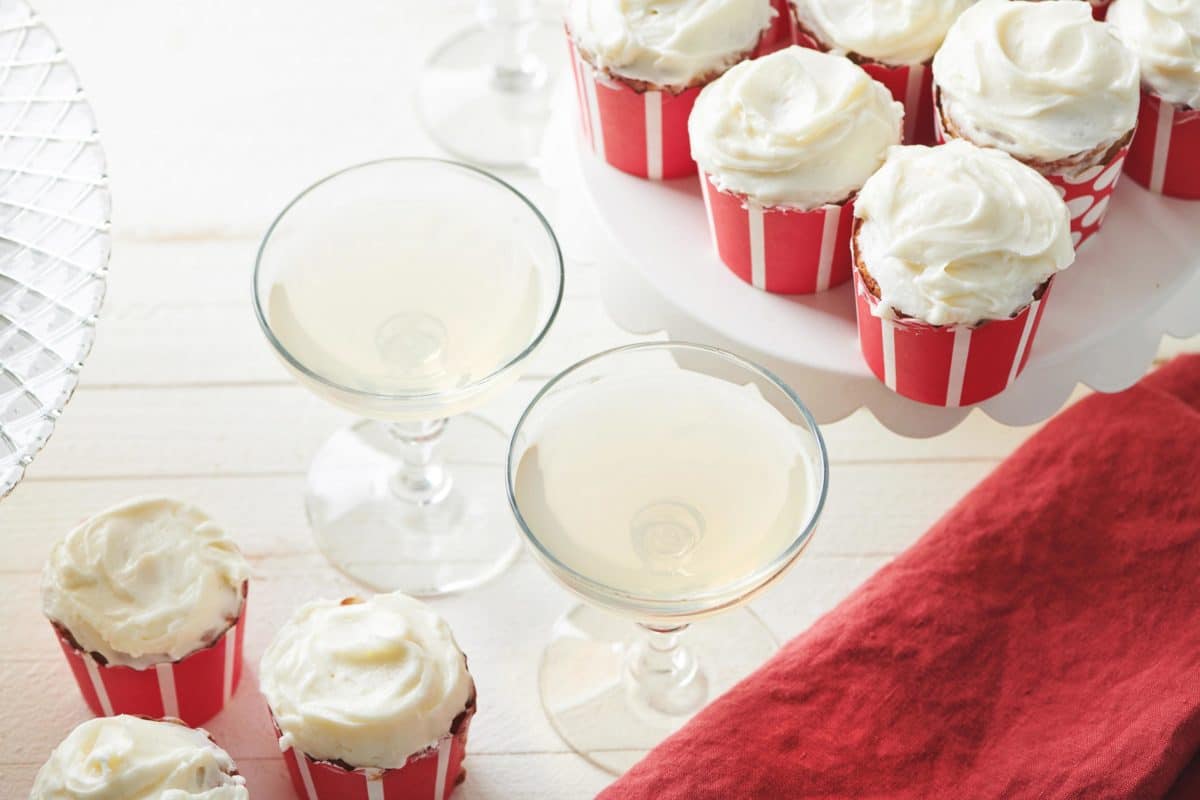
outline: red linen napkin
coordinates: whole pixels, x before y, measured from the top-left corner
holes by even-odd
[[[790,798],[874,800],[1120,798],[1200,798],[1200,766],[1187,767],[1200,751],[1200,356],[1181,357],[1122,394],[1089,397],[1050,422],[968,495],[919,541],[755,673],[709,707],[599,796],[604,800]]]

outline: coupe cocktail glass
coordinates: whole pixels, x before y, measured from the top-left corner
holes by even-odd
[[[542,659],[539,682],[544,709],[562,738],[587,759],[615,773],[624,770],[705,704],[762,663],[779,645],[755,614],[740,607],[793,564],[813,534],[827,492],[828,464],[823,440],[812,417],[791,389],[765,370],[719,349],[683,343],[653,343],[616,349],[589,358],[554,378],[532,402],[515,429],[508,459],[508,498],[533,552],[551,574],[584,600],[560,620]]]
[[[371,588],[428,596],[472,587],[503,571],[520,549],[501,486],[508,436],[491,422],[463,412],[478,407],[515,381],[556,317],[563,291],[563,262],[555,236],[540,212],[515,189],[489,174],[465,165],[430,159],[387,159],[351,167],[314,184],[289,204],[270,227],[259,250],[254,279],[254,307],[263,330],[280,357],[305,386],[327,400],[367,418],[334,435],[318,452],[308,471],[306,506],[319,548],[335,566]]]
[[[457,157],[491,167],[532,166],[541,148],[553,91],[553,77],[561,73],[566,64],[561,15],[552,19],[542,15],[538,0],[477,0],[477,24],[455,33],[432,52],[419,77],[417,103],[423,124],[434,140]]]

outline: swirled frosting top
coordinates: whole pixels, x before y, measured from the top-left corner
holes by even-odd
[[[463,655],[446,623],[428,606],[404,594],[390,593],[359,601],[320,600],[303,605],[278,632],[261,660],[260,686],[281,732],[281,749],[295,748],[317,759],[344,761],[355,767],[388,769],[402,767],[410,756],[421,752],[449,734],[454,718],[464,711],[475,689]]]
[[[198,507],[167,498],[144,498],[125,502],[90,518],[53,545],[43,571],[42,590],[44,612],[53,621],[65,628],[85,651],[101,653],[110,663],[142,668],[151,663],[179,659],[213,642],[241,614],[243,586],[249,575],[249,565],[228,534]]]
[[[746,195],[763,204],[808,209],[848,199],[882,163],[887,148],[901,141],[903,108],[882,85],[870,78],[862,68],[841,57],[795,46],[737,65],[701,92],[688,122],[693,158],[721,189]]]
[[[647,82],[660,87],[683,88],[721,73],[755,48],[762,33],[770,25],[775,13],[770,0],[568,0],[567,26],[577,45],[597,68],[619,76]]]
[[[855,216],[861,221],[856,236],[857,256],[879,287],[878,314],[892,319],[899,313],[936,325],[973,325],[985,320],[1009,318],[1031,302],[1038,287],[1074,261],[1068,208],[1053,186],[1036,171],[999,150],[978,147],[959,139],[940,147],[892,147],[882,168],[866,182],[855,203]]]
[[[943,110],[960,133],[975,143],[1003,149],[1024,160],[1051,162],[1085,153],[1114,144],[1134,128],[1140,98],[1138,65],[1133,53],[1115,36],[1111,27],[1092,18],[1089,4],[1077,2],[1030,2],[1026,0],[982,0],[958,17],[933,61],[934,81],[940,92]]]

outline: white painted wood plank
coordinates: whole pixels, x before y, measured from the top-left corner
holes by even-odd
[[[108,295],[99,323],[97,342],[82,374],[82,385],[172,385],[286,382],[290,379],[261,332],[252,310],[251,283],[257,241],[246,239],[207,241],[142,241],[126,239],[115,243]],[[547,378],[592,352],[643,339],[624,333],[609,320],[599,301],[601,270],[594,265],[573,261],[568,264],[563,308],[543,347],[528,364],[528,374]]]
[[[0,507],[0,524],[9,552],[0,573],[39,571],[50,544],[87,516],[119,501],[142,494],[163,494],[185,498],[205,508],[228,528],[250,558],[257,562],[312,552],[313,547],[302,505],[303,478],[300,474],[283,476],[265,475],[233,478],[213,477],[186,478],[102,479],[83,481],[30,481]],[[904,465],[905,480],[897,481],[896,468],[890,464],[839,464],[832,467],[831,491],[823,521],[807,554],[847,556],[899,553],[906,547],[992,468],[993,462],[950,463],[935,461]],[[923,486],[920,501],[914,501],[912,486]]]
[[[114,298],[101,319],[96,346],[81,375],[81,387],[224,385],[290,383],[290,376],[263,335],[247,299],[242,304],[174,302],[125,305]],[[608,318],[598,299],[573,297],[566,299],[560,316],[537,353],[528,362],[524,375],[547,379],[585,357],[599,351],[647,339],[625,333]],[[173,296],[171,291],[164,291],[163,297]]]
[[[64,415],[52,440],[30,469],[28,480],[129,476],[231,475],[303,472],[320,443],[336,429],[350,421],[350,415],[323,402],[297,385],[263,386],[93,390],[81,391]],[[929,440],[906,440],[891,433],[864,411],[823,428],[834,463],[858,462],[951,460],[956,461],[994,460],[1008,454],[1037,427],[1007,428],[976,412],[950,434]],[[540,384],[524,380],[480,412],[510,429]]]

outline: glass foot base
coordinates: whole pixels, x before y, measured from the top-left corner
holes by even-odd
[[[550,109],[554,77],[560,74],[567,49],[562,22],[536,21],[520,27],[522,71],[503,73],[494,68],[503,44],[496,31],[477,26],[460,32],[434,51],[424,67],[419,80],[417,102],[422,124],[433,139],[454,156],[485,166],[498,167],[532,166],[539,154]]]
[[[639,630],[628,620],[579,603],[555,624],[552,641],[543,653],[539,678],[542,705],[557,733],[574,751],[609,773],[621,774],[636,763],[646,752],[684,724],[692,714],[664,714],[641,702],[627,671],[627,653]],[[714,699],[759,666],[779,648],[778,641],[757,616],[749,609],[737,609],[691,625],[680,637],[681,643],[690,649],[699,662],[707,688],[708,700]]]
[[[503,473],[508,437],[495,425],[471,414],[451,418],[438,442],[437,452],[451,481],[448,493],[436,502],[421,506],[397,496],[391,483],[398,466],[391,431],[386,423],[365,420],[337,433],[323,445],[309,468],[306,498],[307,512],[318,546],[329,561],[345,574],[375,591],[401,591],[421,598],[469,589],[493,578],[509,566],[519,552],[520,542],[505,495]]]

